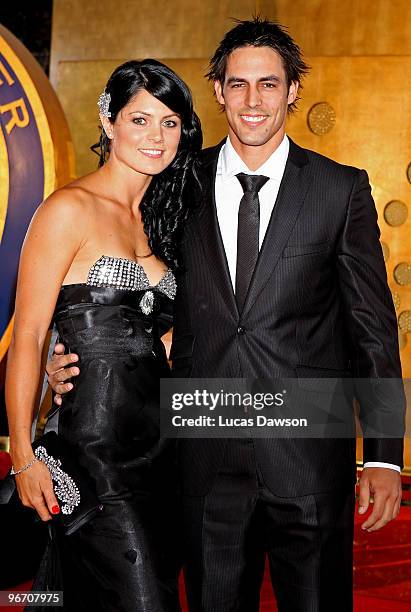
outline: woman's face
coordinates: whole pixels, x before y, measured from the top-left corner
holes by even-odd
[[[108,119],[102,118],[103,126],[108,136],[111,140],[110,159],[114,159],[137,172],[148,175],[155,175],[161,172],[173,161],[179,145],[181,134],[181,120],[179,116],[157,99],[145,90],[140,90],[118,114],[113,125]]]

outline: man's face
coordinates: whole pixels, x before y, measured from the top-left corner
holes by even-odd
[[[228,57],[224,84],[216,81],[215,86],[216,97],[220,104],[224,105],[229,127],[229,134],[234,146],[243,145],[256,147],[266,145],[273,145],[273,150],[279,145],[284,135],[288,105],[294,101],[297,95],[298,84],[293,82],[288,88],[286,76],[280,55],[269,47],[257,47],[247,46],[234,50]]]

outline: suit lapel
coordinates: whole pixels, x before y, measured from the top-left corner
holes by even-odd
[[[238,310],[230,275],[228,265],[217,216],[215,197],[215,181],[219,152],[225,141],[225,138],[219,145],[206,152],[206,156],[203,161],[202,194],[202,198],[198,218],[198,231],[201,237],[206,258],[212,271],[213,279],[217,288],[221,293],[227,306],[237,314]]]
[[[307,154],[290,140],[290,149],[288,158],[275,205],[271,217],[250,284],[243,311],[243,316],[250,309],[263,289],[274,271],[296,221],[306,195],[311,177]]]

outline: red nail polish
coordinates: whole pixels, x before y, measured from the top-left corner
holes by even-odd
[[[52,513],[54,514],[58,514],[60,511],[60,509],[58,505],[54,505],[52,508]]]

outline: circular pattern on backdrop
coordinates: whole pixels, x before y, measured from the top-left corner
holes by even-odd
[[[396,309],[397,311],[400,306],[401,300],[400,296],[398,292],[392,292],[392,296],[395,309]]]
[[[384,242],[381,242],[381,244],[384,260],[386,263],[389,258],[390,252],[388,245]]]
[[[388,225],[396,227],[401,225],[407,220],[408,214],[408,209],[407,205],[403,202],[399,200],[393,200],[386,205],[384,209],[384,218]]]
[[[316,135],[323,135],[331,131],[336,122],[336,113],[332,106],[327,102],[320,102],[315,104],[308,110],[307,121],[309,129]]]
[[[411,163],[410,163],[407,168],[407,177],[409,182],[411,183]]]
[[[395,281],[400,285],[403,286],[407,285],[411,283],[411,264],[406,262],[402,262],[396,266],[393,273]]]
[[[406,310],[401,312],[398,318],[398,322],[399,328],[402,333],[407,333],[411,332],[411,312],[410,310]]]

